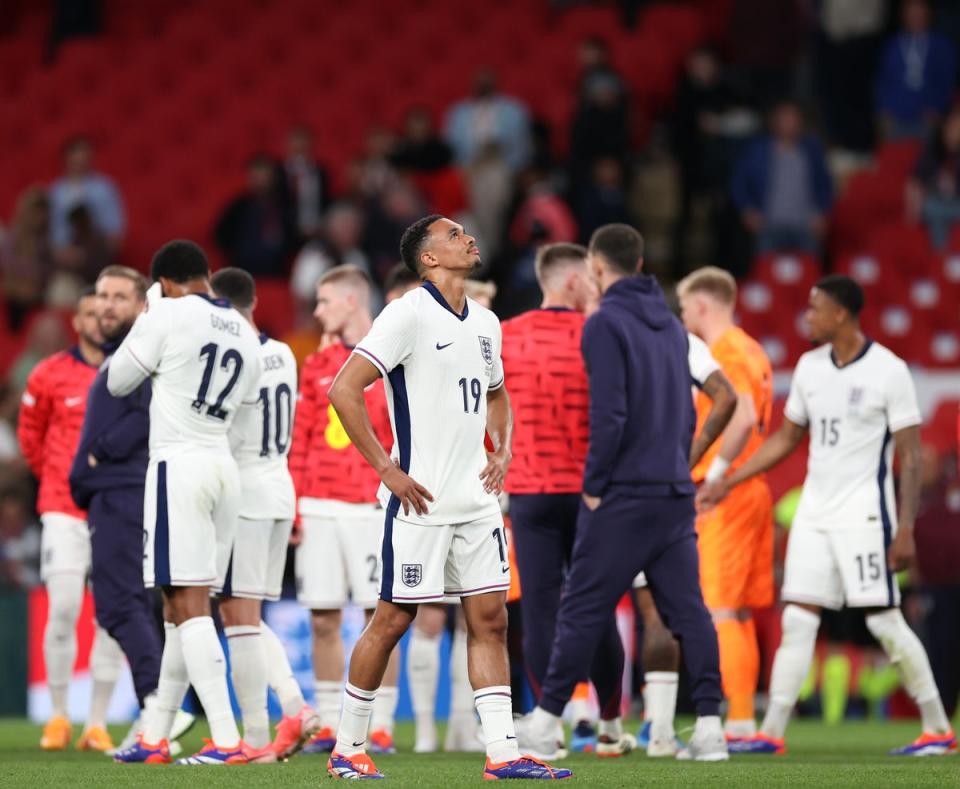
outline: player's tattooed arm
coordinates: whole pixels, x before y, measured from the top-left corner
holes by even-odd
[[[733,487],[777,465],[797,448],[807,434],[807,427],[793,422],[785,416],[780,427],[742,466],[725,478],[711,483],[705,483],[700,489],[697,495],[697,506],[702,511],[709,509],[723,499]]]
[[[356,448],[377,472],[383,482],[399,500],[405,515],[409,514],[410,506],[420,515],[427,514],[427,502],[434,500],[430,493],[395,464],[377,437],[371,422],[364,397],[364,390],[380,377],[380,372],[370,361],[357,354],[352,354],[339,372],[328,393],[330,401],[336,410],[342,425]]]
[[[480,476],[486,492],[498,494],[502,492],[505,477],[512,457],[513,417],[509,395],[505,386],[487,392],[487,429],[496,450],[487,453],[488,461]]]
[[[915,552],[913,529],[919,506],[922,470],[920,432],[920,427],[916,425],[899,430],[893,434],[900,467],[900,472],[898,496],[899,502],[898,527],[888,553],[888,563],[891,570],[899,571],[907,568],[914,558]]]
[[[737,400],[736,394],[731,384],[721,370],[716,370],[702,383],[702,390],[711,399],[712,405],[701,431],[695,438],[691,447],[689,462],[689,468],[694,468],[706,452],[723,432],[733,415],[736,408]]]

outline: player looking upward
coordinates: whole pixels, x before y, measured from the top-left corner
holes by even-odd
[[[72,322],[79,339],[76,346],[46,358],[31,371],[21,401],[17,433],[23,455],[40,484],[37,505],[41,520],[41,577],[46,587],[49,604],[42,648],[53,714],[42,732],[41,747],[45,750],[63,750],[69,745],[71,737],[68,704],[69,686],[77,653],[76,624],[81,608],[86,577],[90,571],[91,547],[86,513],[75,506],[67,480],[80,437],[89,389],[104,358],[101,346],[103,339],[98,326],[95,295],[92,289],[81,296]],[[113,747],[106,725],[106,712],[123,662],[120,648],[104,629],[97,627],[90,658],[93,690],[87,723],[76,748],[104,751]]]
[[[302,537],[296,553],[296,575],[299,602],[311,611],[316,704],[321,728],[307,747],[308,753],[333,751],[341,704],[345,657],[341,631],[343,607],[350,601],[365,610],[368,621],[376,606],[380,583],[378,565],[384,513],[377,500],[378,477],[351,440],[327,394],[335,376],[373,324],[370,312],[371,289],[367,274],[352,265],[330,269],[318,282],[315,316],[334,342],[309,356],[304,365],[290,457],[290,465],[299,502]],[[392,731],[398,695],[399,652],[392,656],[373,713],[371,743],[375,751],[393,751]],[[393,444],[383,384],[377,380],[365,393],[366,409],[380,443]]]
[[[223,586],[236,530],[241,494],[239,471],[230,451],[228,432],[241,403],[257,403],[260,374],[260,344],[250,323],[227,302],[211,296],[208,259],[202,249],[190,241],[170,241],[154,255],[150,274],[164,298],[154,298],[114,355],[108,373],[108,389],[116,396],[124,396],[152,377],[150,416],[150,457],[145,486],[144,521],[144,582],[147,587],[162,587],[164,601],[165,643],[155,704],[147,706],[144,731],[135,746],[114,756],[119,761],[169,762],[168,738],[173,717],[189,684],[195,688],[210,724],[211,740],[197,755],[181,761],[188,764],[246,763],[246,747],[240,739],[228,696],[225,659],[210,612],[209,591]]]
[[[903,617],[894,573],[907,567],[914,557],[913,527],[918,508],[920,485],[920,415],[913,382],[906,364],[886,348],[864,336],[858,319],[865,301],[861,287],[849,277],[833,275],[820,280],[811,291],[806,317],[812,340],[821,346],[803,355],[794,372],[782,426],[743,465],[724,478],[707,483],[697,496],[702,509],[718,504],[741,484],[781,462],[810,434],[807,474],[787,549],[782,595],[784,602],[782,638],[774,662],[770,685],[770,703],[758,736],[730,744],[733,751],[783,754],[785,728],[812,660],[822,608],[864,608],[867,627],[900,670],[905,687],[920,709],[923,734],[913,743],[893,753],[907,755],[938,755],[956,751],[957,743],[944,710],[924,648]],[[898,515],[891,471],[894,447],[901,465]]]
[[[460,596],[469,631],[469,672],[488,750],[484,778],[559,778],[571,775],[519,754],[514,730],[507,654],[505,597],[510,574],[498,497],[510,459],[512,420],[500,357],[501,333],[497,317],[464,295],[464,281],[481,260],[475,241],[459,224],[433,214],[410,225],[401,238],[401,257],[425,282],[387,306],[349,357],[330,390],[330,398],[350,439],[381,477],[380,499],[386,509],[383,541],[380,598],[374,615],[352,653],[336,747],[328,763],[328,772],[340,778],[381,777],[365,749],[370,715],[390,654],[413,620],[419,602],[441,602],[445,596]],[[382,375],[395,439],[390,455],[372,428],[363,392]],[[496,450],[486,454],[483,444],[486,429]]]
[[[233,454],[239,468],[242,493],[236,534],[221,595],[220,612],[229,646],[233,683],[243,720],[248,761],[267,764],[294,754],[319,727],[319,720],[305,701],[293,673],[283,644],[261,618],[262,600],[279,600],[296,505],[293,484],[287,464],[297,388],[296,361],[289,346],[260,333],[260,385],[257,403],[242,405],[229,432]],[[255,331],[256,287],[251,274],[239,268],[224,268],[212,276],[211,283],[215,295],[229,301]],[[267,685],[276,690],[284,716],[278,728],[278,742],[270,744],[267,702]]]

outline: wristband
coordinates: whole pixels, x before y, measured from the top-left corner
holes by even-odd
[[[706,473],[705,478],[705,482],[715,482],[722,479],[731,465],[729,461],[717,454],[711,463]]]

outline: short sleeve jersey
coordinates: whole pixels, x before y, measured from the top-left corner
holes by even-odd
[[[162,298],[151,304],[148,310],[141,314],[111,361],[110,377],[131,363],[145,376],[152,376],[152,398],[150,408],[150,460],[162,460],[182,452],[213,449],[229,450],[228,431],[242,402],[256,403],[260,373],[260,342],[248,321],[225,300],[194,294],[178,298]]]
[[[765,439],[772,415],[773,393],[773,373],[769,360],[761,345],[738,327],[731,327],[708,349],[738,395],[746,395],[752,398],[757,421],[743,449],[733,464],[734,469],[739,467],[758,449]],[[720,446],[719,440],[709,448],[692,472],[693,479],[698,482],[703,480],[710,465],[719,452]],[[697,434],[702,430],[712,407],[712,401],[705,393],[701,392],[696,396]]]
[[[580,493],[589,435],[589,392],[580,346],[585,315],[571,309],[534,309],[503,323],[503,365],[510,382],[510,394],[514,415],[513,459],[506,479],[505,490],[512,494],[563,494]]]
[[[707,344],[696,335],[688,332],[688,361],[691,377],[694,383],[698,388],[702,388],[707,379],[715,372],[721,369],[720,365],[714,358]]]
[[[261,334],[259,356],[260,376],[257,400],[241,407],[230,431],[230,442],[239,468],[242,486],[240,517],[255,520],[281,520],[294,518],[296,508],[293,484],[288,465],[293,420],[295,416],[297,384],[297,366],[292,350],[285,344]]]
[[[795,523],[820,528],[832,526],[882,528],[887,532],[897,520],[892,475],[893,446],[890,436],[900,429],[922,424],[914,384],[906,363],[885,347],[869,340],[859,356],[841,368],[836,365],[830,345],[803,354],[795,370],[784,414],[791,422],[808,428],[810,440],[807,473]]]
[[[387,400],[395,440],[392,456],[403,469],[434,496],[426,515],[404,514],[397,500],[383,484],[379,491],[380,502],[399,519],[426,525],[452,525],[477,520],[500,512],[496,495],[485,492],[479,476],[485,465],[486,393],[505,385],[501,354],[501,326],[494,313],[468,298],[462,314],[456,313],[433,284],[428,282],[389,304],[375,320],[370,332],[353,351],[375,365],[384,378]]]

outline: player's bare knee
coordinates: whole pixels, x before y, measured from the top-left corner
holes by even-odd
[[[381,602],[376,609],[368,627],[364,632],[364,636],[375,638],[387,649],[392,649],[404,635],[412,623],[416,613],[416,607],[396,605],[391,603]]]
[[[669,630],[662,625],[644,630],[643,662],[647,671],[676,671],[679,661],[679,645]]]
[[[189,620],[197,617],[210,616],[211,612],[209,598],[209,592],[207,587],[165,587],[165,618],[169,611],[169,621],[176,625],[180,625]]]
[[[313,610],[311,613],[312,634],[315,642],[325,643],[340,638],[342,614],[338,608],[331,610]]]
[[[420,606],[414,621],[414,626],[418,632],[428,637],[433,638],[440,636],[442,633],[446,623],[446,607],[442,605],[426,604]]]
[[[493,599],[481,600],[477,598],[477,603],[466,605],[464,609],[468,634],[471,639],[505,641],[507,632],[508,620],[506,608],[499,596],[489,596]]]
[[[249,599],[231,597],[221,599],[219,610],[224,627],[249,626],[260,627],[260,601]]]

